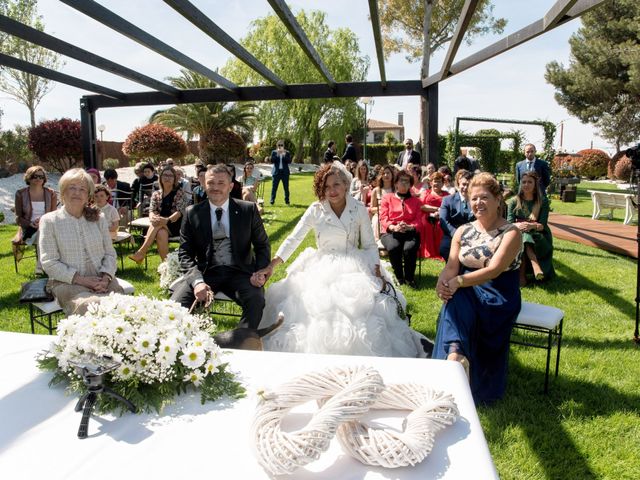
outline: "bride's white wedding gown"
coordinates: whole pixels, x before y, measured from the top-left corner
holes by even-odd
[[[339,219],[326,201],[313,203],[307,210],[291,234],[281,245],[275,255],[286,261],[304,239],[309,230],[314,230],[318,249],[306,248],[288,268],[286,278],[270,286],[267,291],[261,327],[272,325],[280,311],[284,313],[285,320],[282,326],[263,339],[265,350],[293,352],[410,357],[425,357],[420,340],[424,337],[410,328],[405,320],[398,317],[396,301],[380,292],[382,280],[374,275],[374,267],[379,264],[379,256],[367,210],[363,204],[348,196],[346,208]],[[405,309],[406,301],[398,288],[398,297]],[[389,274],[382,268],[384,276],[391,281]]]

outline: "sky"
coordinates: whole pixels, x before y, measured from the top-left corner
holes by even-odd
[[[554,59],[568,66],[570,55],[568,39],[580,27],[580,20],[574,20],[550,32],[442,82],[439,89],[439,132],[444,133],[455,125],[456,116],[550,121],[558,126],[555,147],[560,148],[560,124],[563,123],[562,149],[575,151],[592,146],[613,153],[613,147],[589,125],[584,125],[555,102],[553,87],[544,80],[545,65]],[[57,0],[40,0],[38,4],[47,33],[159,80],[178,75],[180,66],[125,37]],[[99,3],[170,45],[212,69],[221,68],[232,55],[160,0],[100,0]],[[347,3],[343,0],[296,0],[287,2],[295,14],[301,9],[325,11],[330,28],[350,28],[358,36],[361,53],[369,56],[371,62],[367,81],[380,80],[366,0],[352,0]],[[272,12],[267,0],[191,0],[194,4],[238,42],[248,34],[251,22]],[[509,20],[503,34],[482,36],[470,46],[463,43],[454,61],[459,60],[542,17],[556,0],[494,0],[494,15]],[[123,141],[131,130],[146,123],[151,113],[161,106],[101,109],[96,112],[96,125],[104,125],[103,140]],[[396,123],[399,111],[404,113],[405,136],[419,139],[419,97],[387,97],[374,99],[368,110],[368,118]],[[93,93],[56,83],[51,92],[45,96],[36,111],[36,121],[66,117],[79,119],[79,101],[81,96]],[[123,92],[147,91],[146,87],[64,56],[65,63],[61,72]],[[420,77],[420,64],[407,62],[402,54],[390,56],[385,65],[387,80],[414,80]],[[2,128],[29,124],[28,109],[0,91],[0,107],[4,112]],[[536,144],[541,150],[544,137],[541,127],[465,122],[461,127],[469,133],[481,128],[516,129],[524,131],[527,141]],[[435,53],[431,60],[431,74],[439,71],[446,50]]]

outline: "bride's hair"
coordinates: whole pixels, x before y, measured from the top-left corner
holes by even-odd
[[[334,164],[338,162],[337,161],[331,164],[327,164],[318,169],[314,176],[313,189],[316,196],[321,202],[325,197],[324,191],[327,178],[332,175],[337,175],[340,180],[344,183],[347,188],[349,188],[351,182],[349,177],[344,168]]]

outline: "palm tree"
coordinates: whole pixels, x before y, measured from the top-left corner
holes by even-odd
[[[198,135],[198,144],[199,156],[204,160],[206,156],[206,139],[209,134],[217,130],[231,130],[245,138],[251,138],[253,124],[255,119],[254,104],[237,102],[212,102],[210,103],[188,104],[180,104],[167,109],[154,112],[150,118],[150,122],[163,124],[187,135],[188,141]],[[186,90],[210,88],[214,88],[218,85],[211,80],[197,73],[181,68],[181,77],[167,77],[171,84],[177,88]]]

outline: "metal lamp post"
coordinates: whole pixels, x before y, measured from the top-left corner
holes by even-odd
[[[100,153],[101,161],[105,160],[104,159],[104,152],[103,137],[103,133],[106,129],[106,127],[104,124],[100,124],[97,128],[100,133]]]
[[[367,158],[367,153],[366,149],[367,145],[367,107],[368,105],[371,101],[371,97],[361,97],[360,100],[363,103],[364,107],[364,135],[363,154],[363,158],[366,162]]]

